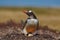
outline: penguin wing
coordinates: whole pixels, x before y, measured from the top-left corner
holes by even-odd
[[[27,22],[27,19],[23,25],[23,28],[26,26]]]
[[[37,26],[37,30],[39,30],[39,22],[38,20]]]

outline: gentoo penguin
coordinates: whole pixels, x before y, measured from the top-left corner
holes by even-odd
[[[37,32],[39,24],[39,22],[37,18],[31,10],[28,10],[23,12],[28,15],[28,17],[23,26],[24,27],[23,30],[23,34],[26,36],[34,36]]]

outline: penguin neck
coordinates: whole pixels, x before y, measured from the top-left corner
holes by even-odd
[[[38,19],[34,16],[32,15],[28,17],[31,19]]]

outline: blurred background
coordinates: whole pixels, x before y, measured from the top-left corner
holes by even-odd
[[[50,27],[48,28],[59,30],[60,32],[60,0],[0,0],[0,23],[6,23],[8,21],[12,20],[16,23],[19,23],[21,21],[19,20],[24,20],[24,22],[27,18],[27,15],[23,13],[23,10],[32,10],[34,12],[38,19],[40,23],[40,25],[46,25]]]

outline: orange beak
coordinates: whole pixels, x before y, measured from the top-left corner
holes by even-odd
[[[22,12],[26,13],[29,11],[25,10]]]
[[[29,14],[27,10],[22,11],[29,16]]]

